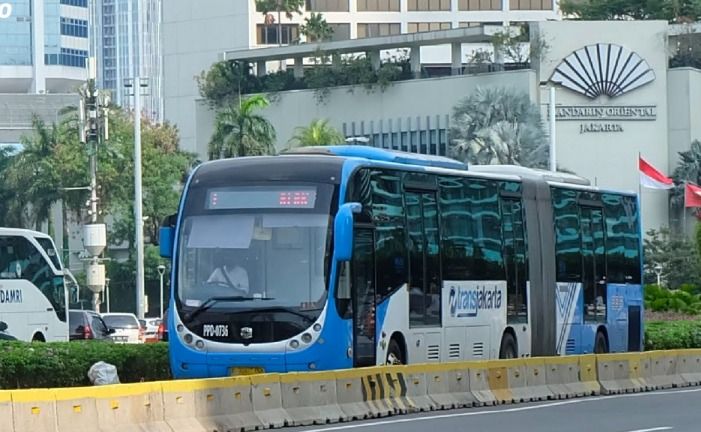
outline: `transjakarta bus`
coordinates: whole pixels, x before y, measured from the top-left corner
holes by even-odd
[[[338,369],[390,363],[399,364],[600,352],[640,351],[642,342],[641,233],[637,195],[593,187],[580,177],[507,166],[471,167],[447,158],[398,152],[362,146],[333,146],[299,150],[292,154],[211,161],[198,166],[188,179],[177,215],[169,217],[161,230],[161,255],[172,258],[172,293],[168,316],[171,367],[175,377],[207,377],[251,373]]]
[[[7,326],[6,332],[19,340],[28,341],[68,341],[67,309],[68,303],[63,267],[52,238],[46,234],[31,230],[8,228],[0,228],[0,322],[4,322]]]

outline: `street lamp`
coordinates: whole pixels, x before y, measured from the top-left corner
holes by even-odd
[[[164,300],[163,285],[164,287],[163,278],[165,270],[165,266],[160,264],[157,268],[160,278],[160,316],[161,320],[163,318],[164,308]]]
[[[108,314],[110,311],[110,303],[109,284],[110,280],[109,278],[105,278],[105,286],[106,306],[106,310]]]
[[[657,286],[660,287],[661,287],[661,275],[663,268],[658,262],[654,267],[654,270],[656,274],[657,278]]]

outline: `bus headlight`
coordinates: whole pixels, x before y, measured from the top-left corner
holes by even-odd
[[[322,327],[321,328],[321,324],[317,323],[315,325],[314,323],[313,330],[315,330],[313,331],[320,332]]]
[[[297,349],[299,346],[299,342],[296,340],[292,340],[290,343],[290,347],[293,349]]]
[[[191,344],[193,340],[193,338],[192,334],[189,333],[184,336],[184,339],[187,344]]]
[[[310,343],[312,340],[312,338],[311,334],[307,333],[305,333],[301,336],[302,342],[304,342],[306,344]]]
[[[197,340],[195,344],[195,346],[199,349],[203,349],[205,345],[203,341],[201,340]]]

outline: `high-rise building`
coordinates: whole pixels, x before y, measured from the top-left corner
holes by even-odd
[[[275,12],[265,15],[256,9],[255,0],[207,0],[206,7],[191,0],[169,0],[164,3],[163,34],[165,118],[179,126],[182,148],[202,154],[207,145],[198,132],[200,124],[195,114],[196,100],[200,98],[196,77],[221,58],[223,51],[275,46],[279,44],[278,32],[281,28],[281,43],[285,45],[305,42],[300,28],[312,13],[321,13],[333,30],[333,40],[352,39],[478,26],[485,24],[505,25],[528,22],[561,19],[556,0],[307,0],[301,14],[293,14],[292,20]],[[425,63],[450,63],[450,46],[442,50],[429,50],[421,55]]]
[[[142,113],[155,121],[162,121],[162,109],[161,42],[161,34],[160,29],[162,0],[93,0],[91,5],[94,24],[91,29],[91,49],[97,59],[98,73],[98,86],[111,92],[113,102],[128,109],[133,109],[133,91],[125,86],[125,82],[138,74],[141,78],[148,78],[148,88],[142,91]]]
[[[86,60],[88,55],[88,29],[89,25],[88,0],[1,0],[0,5],[0,144],[18,144],[21,135],[31,129],[31,117],[36,114],[47,122],[55,121],[61,107],[77,103],[76,90],[87,78]]]

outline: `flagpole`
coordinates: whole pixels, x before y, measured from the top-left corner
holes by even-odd
[[[640,226],[641,232],[645,233],[644,232],[643,215],[643,211],[642,188],[642,182],[640,176],[640,167],[641,153],[639,150],[638,154],[639,158],[638,159],[638,171],[639,179],[638,183],[639,195],[638,194],[639,199],[639,203],[640,209],[639,208],[640,220]]]
[[[682,232],[683,236],[686,236],[686,194],[687,182],[685,179],[684,184],[684,195],[682,209],[683,215],[683,219]]]

